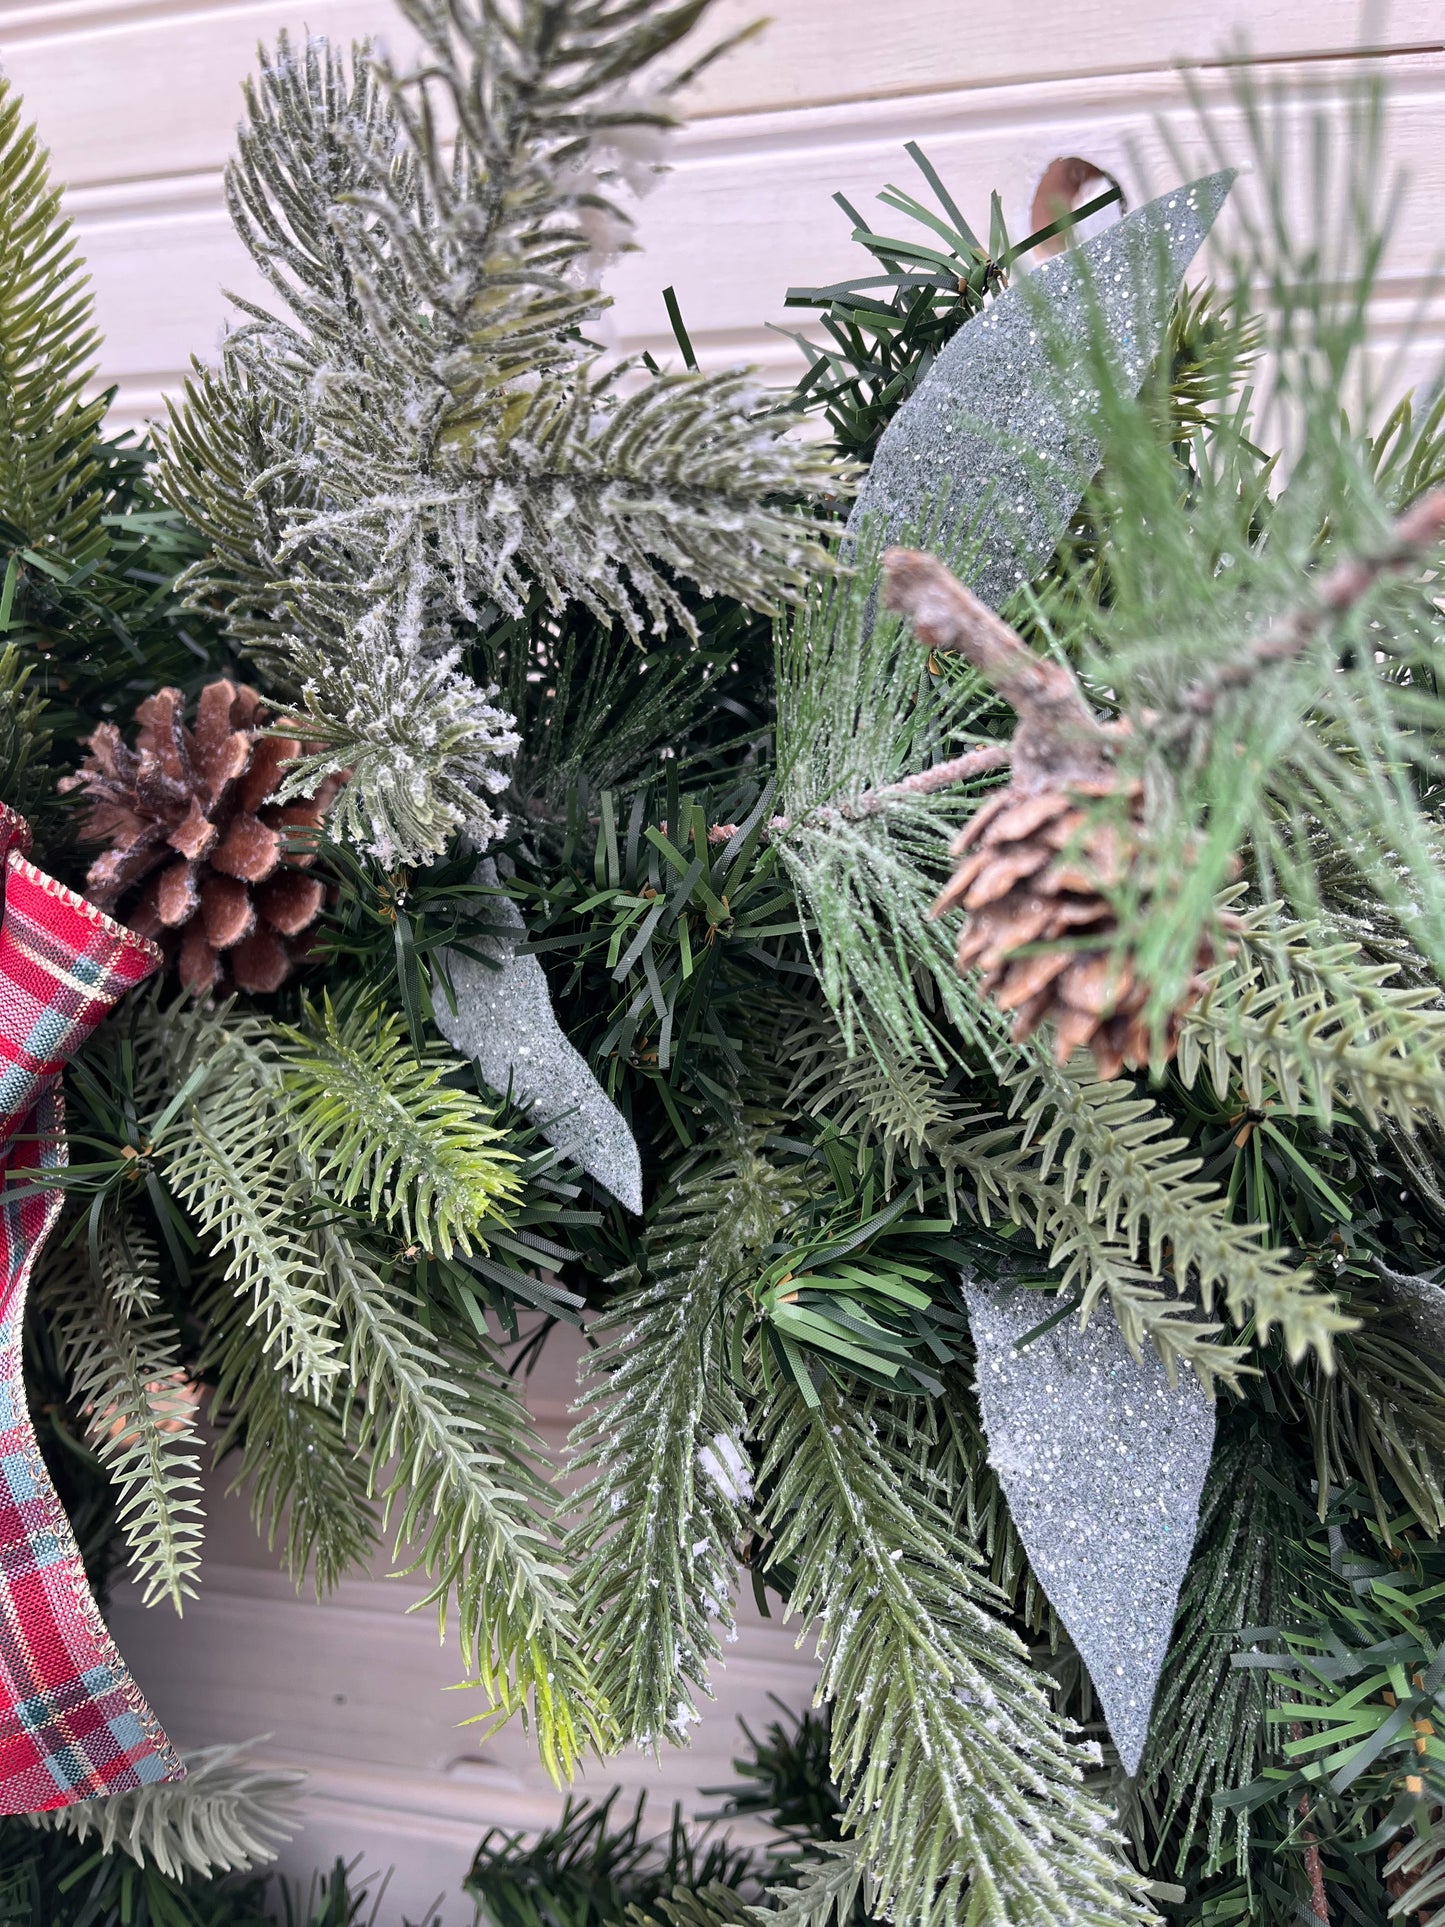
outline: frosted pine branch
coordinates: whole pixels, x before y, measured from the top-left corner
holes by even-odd
[[[493,800],[507,785],[516,726],[472,673],[473,646],[540,592],[553,612],[575,602],[632,635],[694,625],[683,583],[767,610],[829,562],[796,504],[846,480],[819,447],[786,439],[788,423],[741,372],[657,374],[629,391],[585,341],[586,325],[607,303],[579,267],[601,223],[615,241],[627,225],[617,194],[673,117],[650,75],[704,14],[707,3],[658,8],[524,0],[514,9],[405,0],[427,55],[417,75],[399,75],[358,47],[349,63],[319,40],[299,49],[283,38],[253,84],[227,191],[233,222],[284,313],[241,304],[249,320],[226,341],[220,371],[197,371],[164,441],[162,487],[213,543],[187,583],[196,602],[224,606],[232,631],[295,703],[297,730],[320,747],[292,772],[293,791],[340,767],[351,773],[332,826],[389,862],[429,862],[463,828],[481,849],[505,826]],[[455,150],[436,133],[441,105],[459,124]]]

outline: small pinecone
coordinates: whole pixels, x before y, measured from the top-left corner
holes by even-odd
[[[199,994],[229,986],[261,994],[278,989],[305,950],[305,936],[323,904],[323,885],[307,873],[309,854],[283,855],[285,832],[318,826],[339,784],[328,778],[311,800],[275,803],[285,763],[303,751],[299,740],[261,735],[267,716],[257,691],[220,679],[201,690],[193,729],[186,726],[181,691],[165,687],[139,706],[136,746],[128,749],[117,726],[103,723],[89,739],[89,755],[77,774],[62,781],[61,790],[83,790],[92,803],[82,835],[110,845],[91,865],[86,883],[91,900],[160,943],[188,988]]]
[[[1057,1060],[1062,1064],[1082,1045],[1092,1048],[1100,1078],[1114,1078],[1126,1062],[1142,1066],[1150,1057],[1151,1033],[1144,1014],[1150,991],[1112,946],[1117,923],[1107,892],[1121,884],[1138,860],[1144,789],[1138,781],[1127,785],[1128,821],[1108,820],[1087,808],[1089,801],[1116,794],[1117,784],[1103,778],[1042,787],[1010,785],[986,800],[951,846],[960,866],[934,905],[934,916],[960,906],[968,912],[955,953],[959,970],[978,965],[984,990],[1001,1009],[1015,1013],[1011,1035],[1021,1043],[1048,1019],[1054,1024]],[[1218,960],[1215,945],[1207,936],[1197,949],[1194,973],[1165,1035],[1165,1056],[1174,1055],[1178,1017],[1199,998],[1205,973]]]

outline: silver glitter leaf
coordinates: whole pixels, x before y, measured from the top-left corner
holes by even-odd
[[[536,956],[516,954],[515,939],[486,936],[470,947],[495,959],[500,969],[451,949],[441,950],[433,980],[433,1008],[437,1027],[455,1049],[476,1061],[484,1081],[497,1092],[508,1091],[561,1155],[577,1164],[630,1211],[639,1215],[642,1208],[641,1157],[629,1126],[557,1022],[544,972]],[[499,896],[491,919],[524,935],[524,924],[514,905]],[[477,884],[496,885],[497,871],[491,859],[483,859],[472,876]],[[449,1000],[448,981],[457,1007]]]
[[[945,345],[927,375],[884,432],[849,519],[851,533],[867,525],[887,543],[937,525],[928,546],[957,563],[975,593],[996,609],[1038,572],[1056,546],[1100,461],[1099,444],[1084,428],[1090,406],[1083,363],[1098,318],[1127,378],[1139,386],[1165,340],[1174,291],[1221,209],[1236,174],[1225,169],[1148,203],[1090,241],[1054,259],[1011,287]],[[1057,357],[1061,345],[1079,348],[1080,380],[1061,380]]]
[[[1096,1314],[1082,1331],[1071,1317],[1019,1350],[1016,1343],[1048,1316],[1049,1301],[1028,1290],[1004,1291],[970,1280],[964,1287],[977,1356],[977,1386],[989,1452],[1034,1571],[1080,1652],[1102,1702],[1112,1738],[1128,1773],[1136,1772],[1198,1524],[1200,1496],[1214,1446],[1215,1407],[1192,1379],[1171,1386],[1156,1356],[1135,1360],[1111,1316]]]
[[[1438,1358],[1445,1355],[1445,1290],[1432,1274],[1412,1275],[1394,1270],[1377,1257],[1373,1264],[1378,1278],[1380,1299],[1396,1316],[1398,1323],[1424,1351]]]

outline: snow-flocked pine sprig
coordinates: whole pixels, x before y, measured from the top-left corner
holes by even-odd
[[[400,77],[357,48],[352,64],[319,42],[299,51],[283,40],[252,86],[228,196],[239,233],[293,320],[251,307],[214,372],[197,370],[165,443],[164,485],[212,539],[212,555],[190,577],[195,597],[222,599],[236,637],[258,652],[297,703],[297,732],[321,746],[292,772],[298,787],[325,769],[350,769],[338,827],[391,861],[428,861],[465,824],[482,843],[498,828],[489,800],[504,781],[495,764],[517,747],[505,715],[469,673],[462,649],[540,588],[555,609],[572,600],[631,631],[693,621],[676,579],[762,608],[795,591],[823,557],[791,502],[841,479],[821,450],[785,438],[787,417],[765,407],[741,373],[632,375],[601,367],[581,328],[606,303],[577,270],[591,224],[620,222],[613,177],[630,169],[626,149],[674,118],[662,95],[641,96],[653,65],[702,19],[707,0],[641,9],[598,0],[563,10],[539,0],[508,10],[413,0],[406,10],[428,48],[419,76]],[[439,133],[433,95],[440,89],[459,121],[454,151]]]
[[[96,1840],[103,1853],[123,1852],[142,1866],[153,1865],[164,1875],[179,1878],[188,1873],[205,1876],[247,1871],[272,1861],[300,1824],[294,1798],[306,1775],[292,1769],[260,1767],[246,1757],[256,1741],[185,1752],[186,1777],[29,1816],[30,1824]]]
[[[573,1436],[573,1468],[592,1475],[574,1502],[580,1516],[566,1547],[599,1681],[625,1739],[653,1747],[685,1737],[733,1619],[732,1594],[751,1501],[752,1475],[744,1406],[725,1364],[729,1335],[763,1252],[803,1197],[803,1176],[766,1155],[767,1118],[748,1118],[703,1147],[678,1174],[648,1230],[648,1277],[616,1302],[595,1330],[603,1342],[589,1360],[586,1383],[595,1397]]]
[[[791,1381],[780,1379],[764,1418],[765,1521],[774,1534],[769,1563],[787,1589],[790,1613],[820,1643],[821,1693],[833,1709],[833,1775],[844,1801],[843,1825],[865,1859],[876,1907],[902,1927],[950,1927],[991,1918],[1014,1927],[1053,1927],[1064,1919],[1089,1927],[1138,1927],[1155,1917],[1111,1830],[1108,1810],[1081,1785],[1086,1755],[1065,1730],[949,1508],[951,1495],[929,1477],[929,1419],[904,1401],[855,1400],[827,1386],[811,1408]]]
[[[805,941],[851,1050],[882,1040],[904,1058],[918,1048],[937,1056],[936,1026],[928,1007],[935,995],[942,1014],[965,1037],[989,1051],[999,1041],[973,986],[951,969],[951,938],[929,913],[946,871],[946,825],[979,793],[973,783],[935,792],[902,781],[975,745],[971,726],[994,705],[977,679],[932,666],[898,620],[877,610],[878,541],[864,538],[846,578],[820,581],[778,627],[776,650],[778,792],[782,811],[774,839],[802,910]],[[937,986],[926,1003],[920,996],[915,972],[926,963]]]

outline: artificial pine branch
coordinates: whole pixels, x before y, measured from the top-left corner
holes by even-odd
[[[1237,1386],[1250,1369],[1245,1348],[1221,1337],[1221,1327],[1202,1318],[1189,1293],[1197,1284],[1206,1305],[1220,1287],[1241,1320],[1250,1294],[1288,1309],[1292,1335],[1325,1345],[1339,1324],[1328,1300],[1253,1229],[1234,1224],[1215,1185],[1197,1180],[1198,1160],[1179,1157],[1185,1141],[1165,1135],[1171,1123],[1151,1102],[1122,1094],[1117,1084],[1079,1079],[1032,1052],[1000,1079],[1011,1122],[1001,1125],[947,1088],[927,1061],[896,1056],[886,1044],[850,1056],[840,1032],[825,1023],[809,1029],[809,1053],[792,1090],[795,1099],[865,1144],[877,1134],[891,1175],[895,1158],[915,1173],[932,1164],[945,1176],[952,1215],[960,1216],[959,1186],[971,1187],[983,1225],[1000,1218],[1025,1226],[1086,1318],[1104,1296],[1131,1346],[1153,1345],[1171,1375],[1184,1365],[1208,1387]],[[1166,1250],[1178,1303],[1171,1304],[1163,1288]]]
[[[178,1332],[159,1304],[157,1253],[151,1236],[133,1215],[114,1212],[103,1218],[93,1251],[80,1235],[57,1247],[43,1269],[40,1294],[75,1401],[86,1417],[88,1439],[117,1490],[117,1520],[128,1547],[130,1564],[147,1606],[166,1598],[179,1613],[196,1592],[204,1522],[200,1480],[200,1446]]]
[[[773,1888],[769,1894],[774,1903],[765,1913],[755,1908],[752,1917],[757,1927],[765,1920],[772,1927],[835,1927],[848,1927],[857,1915],[859,1901],[868,1891],[867,1867],[855,1841],[819,1843],[814,1861],[804,1870],[795,1885]]]
[[[285,1117],[279,1103],[279,1064],[266,1054],[256,1020],[197,1011],[194,1017],[173,1005],[161,1023],[158,1010],[148,1043],[152,1051],[166,1054],[173,1083],[184,1086],[197,1065],[186,1046],[201,1050],[205,1076],[182,1109],[183,1129],[172,1130],[158,1151],[166,1182],[206,1242],[223,1260],[226,1280],[238,1297],[250,1297],[263,1349],[304,1394],[327,1387],[342,1369],[341,1339],[321,1267],[301,1228],[311,1196],[294,1158],[287,1156]]]
[[[210,1298],[205,1365],[216,1374],[210,1414],[218,1427],[215,1448],[218,1463],[235,1451],[240,1463],[229,1490],[248,1492],[252,1522],[270,1549],[280,1545],[282,1563],[299,1588],[309,1575],[318,1597],[330,1592],[347,1573],[365,1566],[379,1538],[372,1506],[368,1460],[357,1448],[344,1402],[365,1394],[331,1383],[331,1400],[325,1404],[297,1389],[258,1344],[244,1304],[222,1280]]]
[[[575,1502],[581,1517],[567,1541],[584,1626],[601,1688],[626,1739],[656,1748],[664,1737],[678,1739],[697,1715],[693,1694],[708,1692],[709,1670],[732,1623],[731,1594],[751,1503],[753,1474],[745,1411],[725,1364],[728,1335],[744,1309],[743,1292],[764,1251],[803,1197],[800,1174],[767,1159],[768,1120],[748,1120],[713,1143],[680,1172],[648,1231],[645,1283],[617,1300],[593,1329],[604,1341],[586,1369],[596,1400],[572,1438],[573,1467],[594,1472]]]
[[[949,1927],[972,1920],[1054,1927],[1060,1919],[1111,1927],[1152,1919],[1138,1880],[1111,1839],[1106,1811],[1083,1789],[1081,1751],[1068,1740],[1017,1637],[997,1614],[1002,1602],[978,1571],[978,1555],[957,1529],[950,1492],[936,1488],[918,1461],[926,1456],[916,1423],[881,1399],[860,1402],[824,1387],[813,1406],[786,1380],[768,1401],[763,1477],[772,1569],[787,1583],[790,1611],[817,1637],[822,1655],[821,1693],[833,1710],[833,1774],[844,1800],[843,1823],[868,1867],[875,1905],[903,1927]]]
[[[0,648],[0,794],[18,814],[27,815],[49,788],[48,758],[53,739],[45,721],[45,705],[35,685],[35,665],[25,659],[13,641]]]
[[[913,972],[922,966],[937,986],[938,1014],[990,1056],[1002,1040],[969,983],[950,968],[948,939],[928,912],[945,875],[941,832],[957,796],[908,786],[906,778],[945,759],[985,703],[977,679],[932,673],[898,621],[877,615],[873,590],[876,556],[865,542],[851,577],[817,584],[804,603],[778,625],[775,660],[780,827],[772,841],[797,896],[808,952],[850,1047],[882,1040],[904,1059],[920,1047],[939,1062],[935,1016],[923,1007]],[[990,755],[972,767],[976,777],[997,766]]]
[[[405,1041],[401,1018],[363,997],[352,997],[338,1009],[327,994],[319,1011],[306,1005],[302,1028],[284,1030],[282,1077],[291,1127],[322,1188],[347,1207],[362,1199],[373,1222],[399,1227],[407,1240],[444,1256],[486,1248],[483,1228],[489,1219],[501,1222],[519,1193],[514,1154],[503,1147],[506,1135],[492,1124],[493,1112],[479,1097],[444,1081],[461,1068],[449,1054],[431,1045],[421,1056]]]
[[[597,1802],[567,1797],[556,1823],[532,1834],[490,1828],[477,1848],[464,1886],[494,1927],[533,1927],[540,1914],[557,1927],[632,1927],[660,1906],[684,1894],[705,1904],[718,1890],[729,1895],[738,1927],[745,1927],[746,1915],[739,1910],[741,1892],[756,1887],[759,1854],[727,1838],[698,1838],[687,1829],[680,1804],[673,1807],[671,1828],[657,1839],[643,1833],[646,1802],[639,1794],[630,1814],[615,1815],[621,1789],[615,1788]]]
[[[1108,1082],[1069,1075],[1036,1052],[1004,1086],[1011,1091],[1011,1112],[1022,1120],[1021,1149],[1038,1155],[1041,1182],[1048,1183],[1057,1160],[1057,1188],[1063,1198],[1078,1199],[1105,1237],[1117,1236],[1159,1276],[1166,1252],[1177,1279],[1196,1278],[1206,1312],[1219,1292],[1236,1327],[1252,1321],[1264,1340],[1276,1324],[1292,1361],[1313,1350],[1328,1368],[1333,1335],[1351,1328],[1329,1295],[1265,1244],[1257,1228],[1235,1225],[1213,1186],[1196,1178],[1199,1160],[1179,1157],[1185,1141],[1161,1136],[1169,1123],[1147,1099],[1131,1099]]]
[[[103,499],[98,431],[108,403],[104,396],[85,402],[82,391],[92,382],[99,337],[93,325],[93,307],[68,223],[60,214],[60,191],[50,185],[47,157],[8,82],[0,78],[0,526],[0,546],[11,552],[6,614],[22,547],[41,552],[53,563],[95,563],[106,549],[107,537],[100,521]]]
[[[1241,1873],[1247,1865],[1251,1821],[1247,1809],[1231,1808],[1228,1794],[1255,1779],[1271,1754],[1265,1707],[1278,1699],[1262,1669],[1243,1650],[1248,1629],[1265,1626],[1287,1611],[1296,1576],[1288,1560],[1290,1534],[1298,1530],[1304,1508],[1290,1508],[1272,1474],[1278,1459],[1278,1435],[1240,1420],[1218,1449],[1203,1493],[1196,1555],[1179,1602],[1174,1637],[1133,1798],[1148,1805],[1164,1871],[1182,1876],[1202,1839],[1207,1864],[1223,1862],[1226,1830],[1232,1835],[1233,1859]]]
[[[626,394],[579,332],[603,299],[567,269],[588,247],[587,226],[621,221],[610,187],[638,139],[671,122],[666,104],[628,91],[707,11],[702,0],[671,8],[524,1],[515,11],[410,0],[407,11],[428,49],[419,75],[402,79],[357,50],[350,79],[341,58],[315,41],[299,56],[283,41],[253,90],[228,193],[238,231],[295,323],[260,312],[228,340],[220,376],[197,376],[166,444],[165,486],[215,536],[215,560],[192,576],[195,595],[224,597],[237,632],[295,691],[305,737],[325,746],[292,772],[298,792],[327,771],[351,771],[337,827],[389,859],[431,860],[462,825],[484,843],[499,827],[489,798],[506,783],[495,762],[517,748],[510,722],[460,664],[465,641],[503,614],[521,614],[534,587],[557,612],[569,599],[640,636],[642,624],[694,626],[675,579],[764,608],[823,559],[799,515],[773,503],[836,480],[820,453],[782,438],[787,419],[761,407],[740,375],[660,374]],[[438,134],[434,91],[457,117],[456,150]]]
[[[366,1550],[372,1536],[364,1499],[379,1491],[384,1518],[432,1584],[428,1597],[443,1614],[455,1598],[464,1650],[500,1714],[527,1709],[549,1767],[566,1774],[583,1745],[600,1743],[608,1728],[579,1655],[568,1590],[541,1529],[551,1498],[536,1469],[541,1449],[489,1342],[471,1331],[435,1338],[423,1327],[406,1270],[366,1246],[367,1221],[330,1194],[302,1139],[312,1121],[285,1105],[283,1040],[264,1020],[234,1010],[151,1000],[137,1011],[137,1104],[146,1119],[144,1150],[215,1254],[218,1288],[254,1302],[249,1316],[212,1311],[221,1405],[243,1437],[243,1472],[260,1469],[254,1504],[275,1530],[277,1507],[289,1501],[288,1544],[298,1580],[309,1557],[323,1587]],[[435,1118],[436,1091],[426,1071],[394,1085],[410,1142],[420,1141]],[[255,1382],[266,1370],[286,1382],[269,1396]],[[349,1450],[367,1470],[364,1489],[344,1457]],[[157,1118],[146,1114],[166,1089],[175,1091]]]
[[[629,1914],[629,1927],[690,1927],[753,1927],[756,1912],[740,1895],[720,1882],[696,1890],[682,1887],[658,1900],[651,1916],[636,1910]]]
[[[1386,1526],[1402,1502],[1432,1535],[1445,1531],[1445,1364],[1438,1341],[1411,1321],[1409,1292],[1419,1289],[1420,1280],[1403,1279],[1377,1258],[1373,1266],[1357,1261],[1343,1272],[1342,1281],[1352,1287],[1346,1302],[1359,1327],[1337,1347],[1337,1369],[1330,1375],[1303,1374],[1303,1383],[1285,1393],[1285,1408],[1302,1416],[1316,1476],[1317,1508],[1323,1515],[1331,1493],[1356,1484],[1370,1496],[1377,1520]]]
[[[455,1598],[463,1651],[491,1705],[481,1719],[500,1720],[520,1711],[532,1723],[542,1760],[555,1779],[569,1778],[584,1747],[604,1748],[611,1730],[610,1716],[589,1674],[570,1593],[545,1529],[555,1503],[537,1469],[544,1454],[514,1387],[488,1343],[476,1338],[464,1351],[432,1340],[394,1283],[389,1289],[372,1260],[334,1223],[322,1222],[314,1234],[319,1266],[347,1333],[347,1361],[353,1381],[367,1388],[356,1428],[358,1443],[373,1467],[372,1486],[381,1494],[383,1521],[412,1555],[405,1570],[425,1573],[444,1628],[448,1603]]]
[[[1292,1112],[1311,1111],[1326,1130],[1344,1106],[1375,1130],[1389,1118],[1411,1131],[1424,1119],[1445,1120],[1445,1018],[1436,1006],[1439,993],[1430,981],[1410,983],[1396,963],[1372,963],[1359,943],[1342,939],[1324,923],[1291,924],[1269,929],[1247,915],[1241,922],[1235,956],[1220,966],[1180,1024],[1177,1069],[1187,1089],[1203,1074],[1222,1097],[1238,1086],[1248,1104],[1259,1109],[1269,1098]]]
[[[251,1742],[195,1750],[184,1754],[186,1778],[28,1816],[31,1825],[97,1841],[103,1854],[123,1853],[143,1867],[153,1865],[163,1875],[178,1878],[189,1872],[204,1876],[248,1870],[276,1859],[280,1847],[293,1836],[298,1824],[294,1795],[305,1776],[297,1771],[257,1767],[246,1759]]]
[[[1426,494],[1396,519],[1388,541],[1370,553],[1348,559],[1332,568],[1312,587],[1309,602],[1248,641],[1245,646],[1195,681],[1183,694],[1178,709],[1192,727],[1212,719],[1225,697],[1248,689],[1267,667],[1293,661],[1307,652],[1341,615],[1354,608],[1381,578],[1417,569],[1445,536],[1445,489]]]

